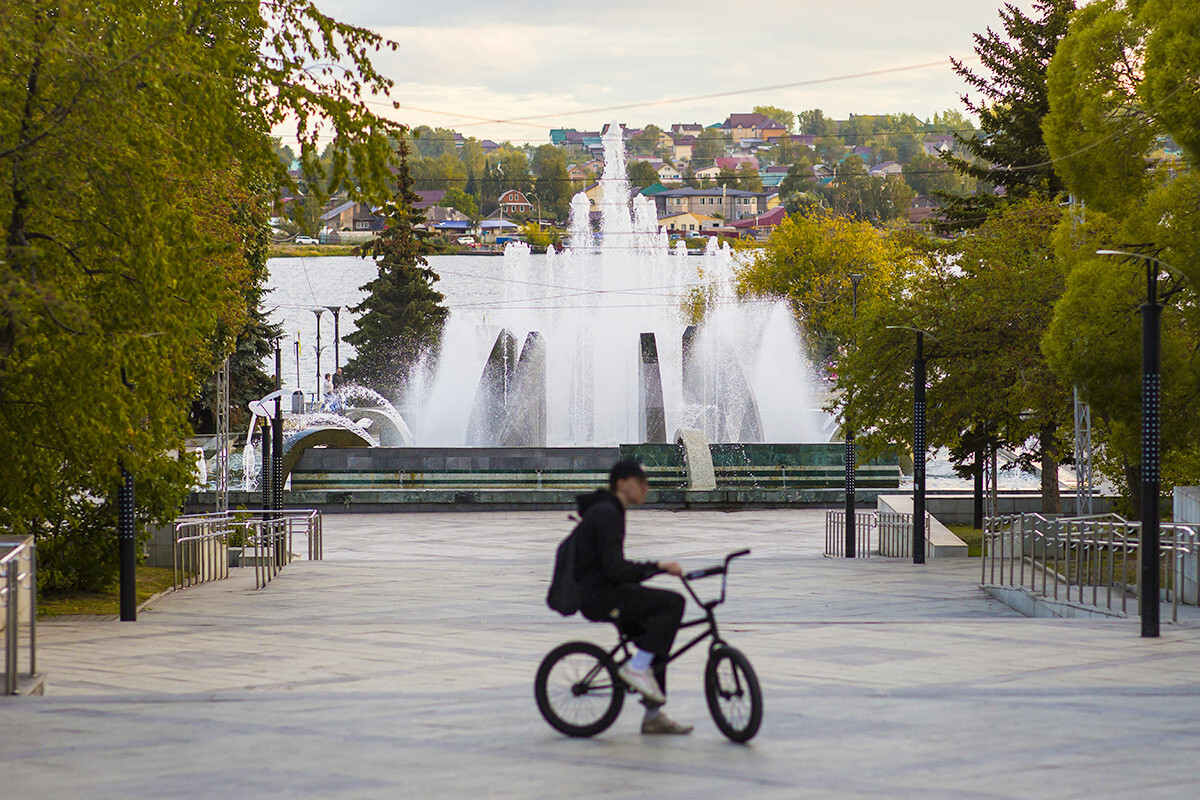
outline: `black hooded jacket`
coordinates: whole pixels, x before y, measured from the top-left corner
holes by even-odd
[[[577,534],[576,574],[583,587],[581,610],[586,617],[593,620],[607,620],[616,604],[621,584],[636,584],[662,572],[654,562],[637,562],[626,560],[623,550],[625,531],[625,509],[619,499],[608,490],[600,489],[593,493],[577,497],[577,505],[582,519]]]

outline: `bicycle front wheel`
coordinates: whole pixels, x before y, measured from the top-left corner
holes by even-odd
[[[726,737],[735,742],[746,743],[757,733],[762,720],[763,704],[761,689],[754,670],[746,656],[734,647],[722,646],[711,651],[705,674],[705,692],[708,706],[715,724]]]
[[[623,705],[626,687],[618,678],[617,669],[607,652],[591,642],[576,641],[563,644],[551,651],[541,663],[535,681],[535,696],[539,710],[548,723],[558,731],[572,737],[591,737],[607,729],[617,718]]]

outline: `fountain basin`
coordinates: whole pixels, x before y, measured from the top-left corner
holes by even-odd
[[[317,448],[306,450],[291,471],[291,490],[284,495],[285,507],[317,507],[327,511],[524,510],[573,508],[576,495],[606,484],[608,471],[618,459],[634,458],[645,466],[652,489],[646,505],[653,507],[684,508],[833,506],[844,502],[844,444],[838,442],[789,444],[713,444],[709,446],[717,481],[715,490],[689,490],[682,446],[674,444],[637,444],[585,447],[429,447]],[[860,462],[855,473],[859,503],[873,507],[877,494],[895,493],[902,476],[896,458]],[[258,494],[231,492],[230,505],[257,503]],[[193,494],[188,503],[198,508],[214,502],[210,491]]]

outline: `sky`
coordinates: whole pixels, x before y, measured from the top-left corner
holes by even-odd
[[[924,119],[949,108],[965,112],[959,97],[967,88],[950,67],[949,57],[974,59],[972,34],[1000,27],[999,0],[815,0],[759,0],[741,5],[711,0],[665,3],[652,0],[603,0],[597,2],[509,0],[410,3],[373,0],[318,0],[319,8],[342,21],[369,28],[400,44],[398,52],[379,53],[376,64],[396,82],[391,95],[403,108],[385,113],[404,123],[452,128],[468,136],[537,144],[549,141],[549,128],[593,130],[614,119],[635,127],[683,122],[720,123],[732,112],[750,112],[755,105],[774,105],[794,112],[819,107],[830,117],[907,112]],[[1028,14],[1032,0],[1009,0]]]

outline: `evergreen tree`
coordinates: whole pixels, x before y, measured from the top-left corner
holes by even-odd
[[[386,206],[387,226],[379,236],[356,250],[361,257],[378,257],[378,276],[361,288],[368,293],[362,302],[350,310],[358,316],[357,330],[344,338],[357,349],[357,355],[344,367],[347,378],[365,385],[389,397],[398,397],[422,353],[437,346],[448,311],[441,303],[445,296],[431,287],[439,278],[425,258],[431,251],[428,234],[417,227],[424,223],[423,213],[414,207],[419,200],[408,164],[409,146],[402,139],[399,144],[400,162],[396,197]]]
[[[1028,16],[1010,4],[1000,11],[1005,35],[990,29],[974,36],[976,52],[987,73],[977,73],[960,60],[952,59],[953,69],[982,97],[976,101],[963,94],[962,103],[980,119],[981,138],[954,133],[958,146],[973,157],[972,161],[950,153],[942,157],[963,174],[1004,190],[1005,195],[1019,199],[1038,192],[1051,197],[1064,189],[1053,168],[1042,131],[1042,122],[1049,111],[1046,71],[1060,40],[1065,36],[1076,0],[1038,0],[1033,4],[1037,16]],[[947,211],[952,217],[976,225],[995,204],[995,196],[978,196],[954,200]]]

